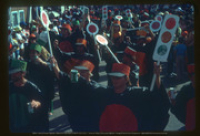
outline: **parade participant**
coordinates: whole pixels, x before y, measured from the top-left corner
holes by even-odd
[[[29,52],[30,61],[28,62],[27,69],[27,79],[31,81],[37,85],[40,89],[45,101],[44,106],[43,120],[41,120],[41,124],[45,125],[46,127],[46,131],[48,131],[49,125],[48,115],[49,109],[51,105],[51,101],[54,97],[54,73],[50,70],[49,65],[50,67],[50,63],[43,61],[40,57],[42,49],[42,48],[39,44],[35,43],[31,44]]]
[[[60,35],[55,38],[54,43],[55,45],[53,46],[59,46],[60,49],[64,52],[72,52],[73,50],[73,46],[71,42],[71,32],[72,30],[70,25],[68,24],[63,24],[61,28],[60,28],[61,30]]]
[[[71,129],[72,127],[73,132],[97,132],[99,131],[98,126],[98,121],[97,114],[95,110],[95,105],[92,100],[90,93],[89,95],[87,94],[95,91],[93,90],[96,90],[101,87],[95,81],[91,80],[91,74],[94,68],[94,63],[93,65],[90,61],[84,60],[82,61],[79,66],[73,67],[79,72],[81,77],[79,78],[77,82],[73,83],[75,82],[69,78],[75,77],[73,75],[69,75],[61,71],[60,70],[56,61],[53,57],[52,60],[53,64],[55,64],[54,71],[55,72],[58,79],[59,85],[59,91],[62,108],[64,112],[68,117],[70,123]]]
[[[191,131],[195,129],[195,94],[195,74],[194,72],[195,66],[194,64],[190,64],[187,66],[188,70],[188,74],[191,81],[191,82],[183,86],[178,93],[177,97],[176,95],[174,106],[172,103],[171,107],[171,111],[177,118],[180,121],[186,125],[182,128],[179,129],[182,130]]]
[[[131,69],[130,78],[131,83],[136,86],[139,86],[139,77],[144,76],[142,75],[146,74],[147,70],[145,69],[146,59],[145,53],[135,51],[135,50],[130,47],[127,47],[124,52],[123,60],[122,62],[127,65],[130,66]]]
[[[37,31],[37,26],[36,25],[32,25],[31,29],[31,33],[29,34],[34,34],[36,36],[36,40],[40,39],[39,38],[39,33]]]
[[[122,32],[122,28],[120,24],[120,20],[114,20],[110,29],[111,30],[110,33],[110,38],[112,42],[116,42],[115,41],[117,42],[116,38],[117,40],[120,36],[121,37]]]
[[[25,78],[27,62],[13,59],[11,63],[9,73],[11,76],[11,80],[9,84],[9,123],[11,132],[17,133],[30,132],[44,132],[44,126],[42,126],[40,122],[43,117],[41,114],[43,108],[43,100],[42,95],[39,88],[33,83]]]
[[[108,74],[111,78],[114,87],[106,89],[106,94],[103,98],[101,95],[98,95],[98,98],[101,112],[100,120],[99,124],[100,132],[118,132],[149,131],[158,131],[163,130],[167,123],[169,118],[168,112],[169,108],[169,100],[164,88],[161,84],[159,76],[160,72],[160,67],[155,65],[154,66],[157,77],[156,82],[156,86],[153,91],[154,92],[149,92],[147,88],[143,87],[126,87],[129,79],[130,67],[124,64],[114,63],[112,68],[112,72]]]
[[[69,62],[75,64],[73,63],[77,62],[77,64],[82,60],[87,60],[92,62],[95,66],[98,65],[98,61],[97,60],[92,54],[88,53],[87,52],[87,41],[84,39],[77,39],[77,41],[75,45],[75,47],[76,47],[74,52],[68,53],[62,53],[62,59],[61,57],[62,64],[64,61],[64,66],[63,71],[67,72],[68,73],[69,73],[71,68],[68,66],[71,65]],[[95,77],[98,71],[94,69],[93,72],[93,74]],[[97,79],[95,78],[94,78],[95,80]]]

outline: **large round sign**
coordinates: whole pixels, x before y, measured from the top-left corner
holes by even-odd
[[[174,28],[176,24],[176,20],[174,18],[170,18],[168,19],[167,19],[165,24],[167,29],[173,29]]]
[[[91,22],[91,23],[88,24],[86,28],[87,32],[92,35],[96,35],[98,33],[99,29],[97,25],[97,24]]]
[[[116,14],[115,19],[120,20],[124,19],[123,18],[121,15],[117,15]]]
[[[103,36],[99,34],[97,34],[95,38],[96,38],[97,41],[102,45],[107,45],[108,44],[108,40]]]
[[[150,29],[152,32],[156,32],[160,30],[161,26],[161,22],[156,20],[157,21],[152,21],[150,24]]]
[[[158,48],[157,53],[161,56],[165,55],[166,54],[168,49],[166,45],[160,45]]]
[[[49,27],[49,19],[48,14],[44,11],[42,11],[40,17],[41,17],[41,21],[44,27]]]
[[[172,36],[170,32],[168,31],[164,32],[161,36],[161,39],[163,43],[167,43],[171,40]]]

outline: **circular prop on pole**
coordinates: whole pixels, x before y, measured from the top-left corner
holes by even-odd
[[[87,32],[92,35],[96,35],[98,33],[99,29],[97,25],[97,24],[91,22],[91,23],[88,24],[86,28]]]
[[[159,15],[159,14],[155,16],[155,20],[157,20],[161,22],[162,22],[163,19],[161,15]]]
[[[47,13],[43,10],[41,13],[40,18],[41,16],[41,21],[44,27],[48,28],[49,26],[49,18]]]
[[[104,36],[97,34],[95,38],[96,38],[97,41],[102,45],[108,45],[108,41]]]
[[[121,15],[117,15],[116,14],[115,19],[120,20],[124,19],[123,18]]]
[[[161,28],[161,22],[156,20],[157,21],[152,21],[150,24],[150,29],[152,32],[156,32],[160,30]]]

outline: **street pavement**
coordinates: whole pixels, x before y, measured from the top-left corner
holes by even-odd
[[[53,100],[53,106],[54,104],[53,111],[53,116],[52,114],[49,118],[50,122],[50,129],[49,127],[50,132],[57,133],[71,133],[73,132],[71,128],[70,127],[70,123],[69,123],[67,115],[64,114],[62,110],[62,108],[60,104],[59,96],[58,93]],[[185,76],[184,80],[180,82],[176,81],[175,77],[170,78],[165,75],[166,71],[167,63],[163,63],[162,66],[163,66],[163,70],[161,74],[161,78],[163,83],[166,88],[167,92],[169,89],[169,87],[173,87],[176,89],[174,90],[179,90],[183,85],[188,83],[189,81],[186,75]],[[177,131],[179,129],[185,125],[183,124],[169,111],[170,116],[169,121],[164,131],[169,132]],[[107,84],[107,75],[104,68],[106,64],[103,60],[100,64],[100,68],[99,70],[100,74],[100,78],[99,83],[106,86]],[[55,90],[57,94],[58,92],[58,90],[57,88]]]

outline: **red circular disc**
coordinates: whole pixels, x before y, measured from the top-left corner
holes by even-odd
[[[89,30],[91,33],[95,33],[97,29],[96,28],[94,25],[90,25],[89,28]]]
[[[161,37],[161,39],[163,43],[167,43],[171,40],[172,36],[170,32],[167,31],[163,33]]]
[[[97,40],[101,43],[105,43],[107,41],[105,39],[99,36],[98,35]]]
[[[161,21],[161,17],[159,17],[161,16],[157,17],[157,20]]]
[[[113,105],[109,105],[104,109],[106,110],[102,113],[99,124],[99,128],[101,132],[130,132],[137,131],[138,129],[138,123],[136,118],[132,111],[127,107],[123,105],[115,104],[111,104]]]
[[[152,25],[153,30],[154,29],[158,29],[160,27],[160,23],[156,22],[155,21]]]
[[[165,23],[167,29],[173,29],[174,28],[176,24],[176,20],[174,18],[170,18],[166,21],[166,25]]]
[[[43,14],[42,12],[42,19],[45,25],[46,24],[49,23],[47,21],[47,17],[44,12]]]
[[[107,10],[107,8],[103,8],[103,10]]]
[[[105,11],[102,13],[106,14],[108,12]]]

